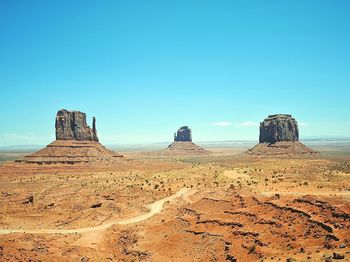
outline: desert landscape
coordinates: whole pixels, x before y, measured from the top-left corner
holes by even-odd
[[[350,0],[268,0],[176,0],[90,1],[0,0],[0,262],[279,262],[323,262],[350,261],[350,15]]]
[[[260,144],[251,149],[215,147],[211,148],[204,155],[201,148],[196,155],[192,150],[186,154],[187,142],[192,149],[191,130],[186,127],[185,132],[188,136],[181,142],[181,150],[172,154],[163,150],[148,152],[125,150],[123,155],[105,148],[99,143],[94,119],[93,129],[87,126],[84,112],[58,111],[56,119],[56,140],[45,148],[15,161],[4,161],[0,166],[1,211],[0,216],[0,261],[330,261],[340,259],[348,262],[350,255],[350,156],[346,151],[339,154],[316,152],[298,142],[297,122],[288,115],[275,115],[262,122]],[[266,138],[277,140],[265,145]],[[270,133],[275,129],[285,131]]]

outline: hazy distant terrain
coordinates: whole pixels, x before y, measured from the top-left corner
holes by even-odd
[[[334,155],[335,156],[350,155],[350,138],[319,138],[315,139],[309,139],[301,140],[304,144],[325,155],[330,156]],[[204,148],[215,151],[219,149],[235,149],[235,153],[243,152],[257,143],[257,141],[249,140],[237,140],[235,141],[207,141],[197,142],[197,144]],[[26,155],[30,154],[44,147],[43,145],[19,145],[15,146],[0,146],[0,162],[22,159]],[[163,143],[145,144],[119,144],[107,145],[108,148],[118,152],[127,153],[155,151],[161,150],[167,147],[171,142],[161,142]]]
[[[350,153],[350,140],[348,139],[338,139],[340,140],[332,139],[325,139],[323,140],[308,140],[304,141],[304,144],[324,154],[337,155],[349,155]]]

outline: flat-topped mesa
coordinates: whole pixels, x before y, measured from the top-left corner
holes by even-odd
[[[94,141],[98,142],[97,132],[96,127],[96,120],[94,116],[93,120],[93,126],[92,130],[87,124],[86,119],[86,114],[82,112],[78,111],[70,111],[63,109],[57,112],[55,125],[56,129],[56,140],[65,140],[88,141]]]
[[[260,132],[259,143],[268,143],[272,144],[278,142],[288,142],[299,141],[299,131],[297,121],[289,114],[276,114],[270,115],[264,121],[260,123]]]
[[[187,126],[183,126],[179,129],[178,129],[177,133],[174,134],[174,142],[192,142],[192,133],[191,129]]]
[[[311,155],[315,155],[319,153],[307,147],[299,142],[299,131],[297,122],[291,115],[287,114],[275,114],[273,115],[269,115],[264,121],[260,123],[260,131],[259,144],[250,149],[245,152],[246,155],[257,156],[288,157]]]

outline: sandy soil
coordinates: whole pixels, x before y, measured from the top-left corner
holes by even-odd
[[[88,166],[40,165],[7,163],[0,165],[0,233],[0,261],[221,261],[301,261],[325,261],[337,253],[344,256],[344,261],[350,260],[350,156],[326,158],[319,156],[314,158],[260,159],[246,158],[238,154],[230,154],[228,149],[216,149],[211,156],[165,157],[155,158],[141,152],[130,154],[138,161],[131,161],[129,165],[113,166]]]
[[[42,234],[71,234],[76,233],[80,234],[92,232],[107,229],[112,226],[116,224],[121,225],[126,225],[140,222],[149,218],[161,211],[165,202],[173,200],[175,198],[182,196],[187,195],[189,190],[188,188],[182,188],[177,192],[173,195],[163,198],[145,206],[148,208],[148,212],[143,214],[126,219],[122,220],[113,221],[109,221],[100,225],[91,227],[80,228],[68,229],[35,229],[37,230],[29,229],[0,229],[0,235],[16,233]]]

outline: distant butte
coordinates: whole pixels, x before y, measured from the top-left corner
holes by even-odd
[[[122,155],[116,153],[106,148],[98,142],[95,116],[93,119],[93,127],[91,128],[87,125],[86,118],[86,114],[79,111],[70,111],[63,109],[57,112],[55,125],[56,133],[56,140],[41,150],[24,158],[25,159],[21,162],[39,164],[85,164],[114,162],[118,158],[122,158]]]
[[[250,149],[246,153],[247,155],[258,156],[280,156],[282,157],[287,156],[310,155],[314,155],[318,153],[299,142],[299,130],[297,121],[289,114],[276,114],[274,115],[269,115],[264,121],[260,123],[260,129],[259,144]]]
[[[168,147],[165,151],[169,153],[167,154],[174,155],[205,155],[210,154],[210,152],[206,150],[192,142],[192,130],[187,126],[183,126],[178,129],[178,130],[174,135],[174,142],[170,145]]]
[[[192,130],[187,126],[183,126],[175,133],[174,134],[174,142],[192,142]]]

